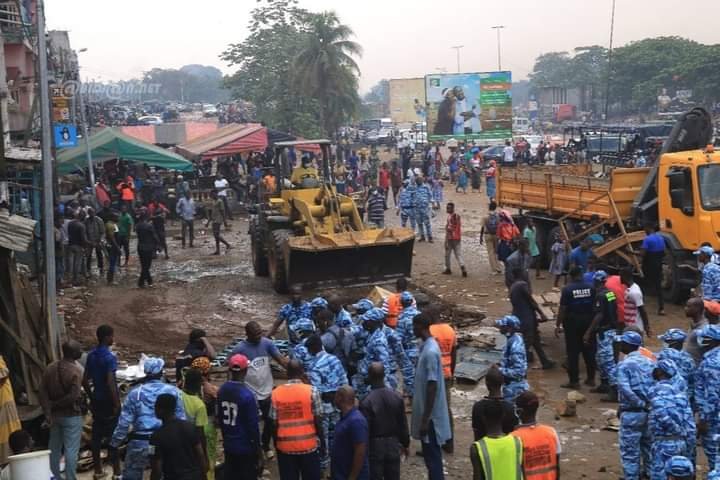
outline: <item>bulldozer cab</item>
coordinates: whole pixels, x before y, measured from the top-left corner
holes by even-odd
[[[275,144],[274,169],[277,180],[276,190],[260,208],[256,216],[251,219],[250,233],[253,252],[253,264],[257,275],[269,274],[275,290],[283,293],[290,287],[348,286],[392,281],[402,276],[410,276],[414,235],[412,230],[400,228],[378,228],[364,223],[352,198],[337,193],[330,163],[329,140],[309,140],[297,142],[282,142]],[[314,144],[320,147],[317,170],[304,166],[293,168],[288,155],[288,148]]]

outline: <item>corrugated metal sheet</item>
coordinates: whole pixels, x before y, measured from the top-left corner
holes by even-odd
[[[18,215],[10,215],[7,210],[2,209],[0,212],[0,247],[20,252],[26,252],[32,243],[34,229],[37,221]]]

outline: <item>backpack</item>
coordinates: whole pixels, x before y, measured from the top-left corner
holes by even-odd
[[[497,235],[497,229],[499,222],[499,218],[497,213],[491,213],[487,219],[486,228],[487,233],[491,235]]]
[[[335,326],[331,326],[327,331],[329,333],[335,338],[336,343],[335,348],[332,352],[328,351],[328,353],[335,355],[343,364],[347,368],[346,364],[352,353],[353,345],[353,335],[346,329]]]

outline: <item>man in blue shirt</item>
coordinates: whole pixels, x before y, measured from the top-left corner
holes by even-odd
[[[576,389],[580,388],[579,377],[579,357],[582,353],[587,372],[586,385],[595,385],[596,365],[594,343],[584,343],[583,338],[589,328],[594,316],[594,310],[595,290],[593,285],[584,281],[581,268],[575,266],[570,271],[571,282],[562,289],[559,310],[556,323],[556,336],[564,332],[568,364],[568,372],[569,382],[561,387]]]
[[[413,318],[413,329],[416,337],[422,340],[415,375],[415,384],[412,408],[411,429],[412,437],[421,441],[423,456],[428,472],[428,480],[444,480],[441,446],[452,437],[450,426],[440,348],[437,342],[430,334],[431,317],[427,314],[421,313]]]
[[[331,455],[331,480],[345,480],[349,479],[362,480],[369,480],[368,446],[369,440],[369,432],[367,420],[355,406],[355,393],[351,386],[342,386],[335,395],[335,404],[341,413],[341,418],[335,427],[334,442]]]
[[[592,241],[588,238],[584,238],[579,246],[573,249],[570,255],[570,267],[576,266],[582,269],[583,273],[587,270],[588,266],[588,262],[589,258],[594,254],[591,249]]]
[[[120,400],[115,375],[117,368],[117,359],[110,349],[114,342],[114,329],[108,325],[100,325],[96,331],[98,346],[88,353],[84,372],[83,385],[90,398],[91,413],[93,417],[91,445],[95,474],[102,475],[101,449],[103,441],[111,437],[117,424],[120,411]],[[109,449],[109,456],[112,460],[114,475],[120,475],[120,465],[119,460],[114,449]]]
[[[263,453],[260,443],[258,408],[257,402],[253,393],[246,385],[244,381],[248,371],[249,362],[246,356],[239,354],[234,354],[229,361],[230,381],[223,384],[219,390],[216,405],[217,411],[216,415],[222,431],[225,460],[225,478],[249,480],[256,480],[263,470]]]
[[[658,315],[664,315],[664,304],[662,290],[662,265],[665,252],[665,243],[664,239],[658,232],[657,226],[653,225],[645,225],[646,236],[642,243],[640,251],[643,259],[643,270],[645,278],[647,278],[652,286],[658,302]]]

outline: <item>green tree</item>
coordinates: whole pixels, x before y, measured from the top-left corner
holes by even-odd
[[[326,133],[332,135],[343,122],[350,119],[357,111],[359,103],[357,78],[359,74],[359,68],[353,57],[361,55],[362,51],[360,45],[352,41],[353,32],[350,27],[341,23],[335,12],[324,12],[317,14],[307,14],[303,27],[303,36],[299,51],[293,62],[293,66],[303,93],[317,100],[320,108],[320,121]]]
[[[567,52],[552,52],[540,55],[536,60],[533,70],[529,76],[534,87],[544,88],[547,87],[572,87],[570,80],[569,82],[571,67],[571,58]]]

